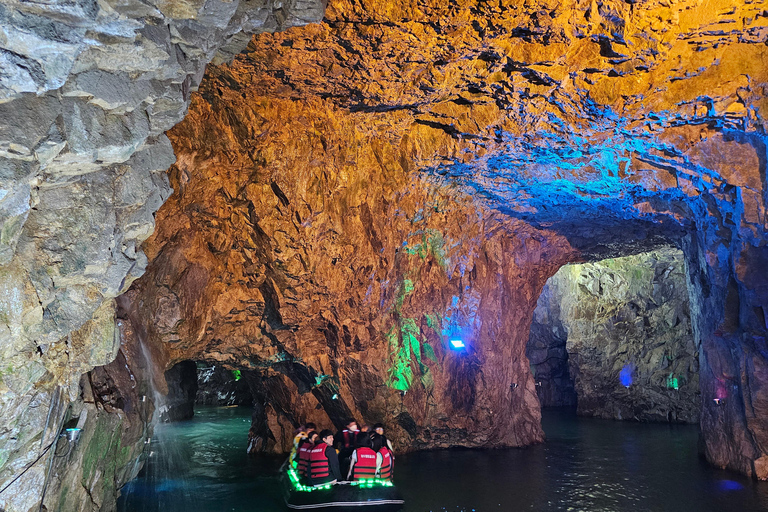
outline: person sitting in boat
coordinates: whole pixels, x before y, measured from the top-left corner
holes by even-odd
[[[378,471],[381,464],[381,455],[372,449],[371,437],[368,435],[360,435],[358,438],[358,446],[351,455],[349,471],[348,470],[347,480],[373,479]]]
[[[318,443],[314,446],[310,452],[309,467],[309,485],[314,486],[324,485],[330,483],[334,483],[342,478],[340,473],[338,456],[333,446],[334,440],[334,436],[331,430],[326,429],[320,432]]]
[[[292,449],[290,455],[290,462],[292,467],[296,468],[298,461],[298,455],[301,445],[307,441],[310,434],[316,430],[316,427],[314,423],[309,422],[299,427],[295,432]]]
[[[382,423],[376,423],[373,427],[373,432],[383,437],[384,439],[384,445],[388,448],[390,452],[394,452],[392,445],[390,441],[386,436],[384,432],[384,427]]]
[[[393,477],[394,455],[391,449],[387,445],[387,439],[380,434],[374,433],[372,437],[371,444],[372,450],[376,452],[381,458],[377,473],[378,478],[391,481]]]
[[[309,433],[307,438],[302,440],[298,452],[298,472],[301,480],[305,481],[309,478],[310,456],[311,450],[315,447],[319,440],[319,434],[314,430]]]
[[[334,444],[338,449],[339,458],[343,460],[349,458],[356,447],[358,431],[357,421],[350,419],[345,424],[345,428],[336,434]]]

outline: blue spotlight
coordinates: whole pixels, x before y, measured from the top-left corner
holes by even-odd
[[[459,339],[453,339],[449,342],[450,344],[452,349],[455,350],[460,350],[465,348],[466,347],[463,341]]]
[[[619,378],[622,385],[629,388],[633,381],[633,376],[634,366],[629,364],[624,366],[620,372]]]

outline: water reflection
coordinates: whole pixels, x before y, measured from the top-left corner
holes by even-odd
[[[532,511],[679,512],[754,512],[768,510],[768,484],[710,468],[697,456],[697,427],[630,423],[577,418],[561,412],[545,411],[543,424],[548,440],[545,444],[522,449],[500,450],[456,450],[419,453],[399,456],[396,463],[396,482],[407,501],[405,512],[449,511],[453,512]],[[121,512],[154,511],[284,511],[276,475],[281,459],[251,460],[244,454],[251,411],[237,408],[200,408],[192,421],[160,425],[151,449],[156,452],[139,478],[127,486],[117,508]]]

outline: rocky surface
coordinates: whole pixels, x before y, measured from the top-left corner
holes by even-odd
[[[139,245],[154,230],[154,213],[171,192],[165,172],[175,159],[165,131],[180,121],[209,61],[223,62],[244,47],[252,33],[280,29],[321,19],[324,5],[319,1],[219,1],[215,0],[31,2],[12,0],[0,4],[0,369],[0,487],[37,456],[52,397],[62,385],[69,400],[77,400],[80,376],[95,366],[110,363],[116,354],[114,297],[126,290],[148,263]],[[0,495],[0,509],[25,511],[33,507],[28,501]],[[42,480],[28,481],[29,497],[40,496]],[[43,472],[36,467],[29,475]]]
[[[699,347],[693,337],[688,304],[687,276],[682,251],[675,249],[660,249],[653,252],[587,264],[565,266],[549,280],[536,309],[527,353],[541,386],[539,393],[543,405],[567,403],[575,387],[579,414],[612,419],[632,419],[642,421],[699,422],[700,405],[698,366]],[[560,346],[568,353],[564,360],[569,369],[564,373],[571,379],[561,384],[556,381],[563,367],[554,365]],[[548,339],[563,340],[552,350],[547,344]],[[535,333],[548,331],[550,336],[536,337]]]
[[[194,404],[221,406],[230,406],[234,405],[247,406],[252,406],[253,400],[247,380],[243,378],[241,373],[236,373],[219,365],[209,365],[205,363],[197,363],[197,378],[198,388]]]
[[[683,248],[688,270],[694,338],[701,347],[702,428],[706,454],[713,463],[768,479],[766,307],[766,54],[767,18],[761,3],[647,1],[642,3],[532,0],[526,3],[339,1],[329,4],[323,24],[257,37],[232,66],[210,66],[199,96],[193,94],[208,58],[231,56],[248,38],[234,32],[270,30],[320,18],[320,4],[203,1],[30,3],[12,0],[0,6],[0,120],[0,362],[0,419],[0,484],[35,458],[56,384],[64,384],[75,401],[81,373],[116,356],[113,298],[127,288],[147,264],[139,246],[157,220],[158,232],[145,248],[151,264],[143,280],[121,298],[121,313],[132,326],[124,346],[145,346],[159,364],[153,372],[162,391],[162,372],[183,359],[218,361],[255,372],[249,381],[257,403],[253,439],[266,449],[279,448],[292,421],[317,417],[328,425],[349,414],[386,421],[403,446],[522,444],[541,439],[534,385],[524,353],[535,302],[546,279],[565,262],[640,253],[673,241]],[[171,191],[162,172],[173,159],[163,132],[181,117],[190,98],[194,98],[189,120],[170,135],[180,162],[169,173],[176,193],[154,220],[152,213]],[[446,351],[446,342],[460,332],[471,343],[464,355]],[[0,506],[16,511],[29,509],[0,495]]]
[[[178,421],[192,418],[194,414],[194,406],[198,390],[197,366],[194,362],[186,360],[177,364],[165,372],[164,377],[169,391],[163,398],[159,407],[159,420],[166,422]]]

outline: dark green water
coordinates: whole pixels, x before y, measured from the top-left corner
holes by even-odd
[[[768,484],[709,467],[697,456],[697,427],[630,423],[578,418],[558,411],[545,411],[543,424],[548,440],[545,444],[524,449],[437,451],[398,456],[395,482],[406,499],[405,512],[574,511],[627,512],[643,511],[654,512],[747,512],[768,511]],[[141,476],[125,488],[118,505],[118,512],[159,511],[166,512],[283,511],[277,472],[282,460],[251,460],[244,454],[251,411],[237,408],[198,408],[194,420],[159,426],[150,448],[154,452]]]

